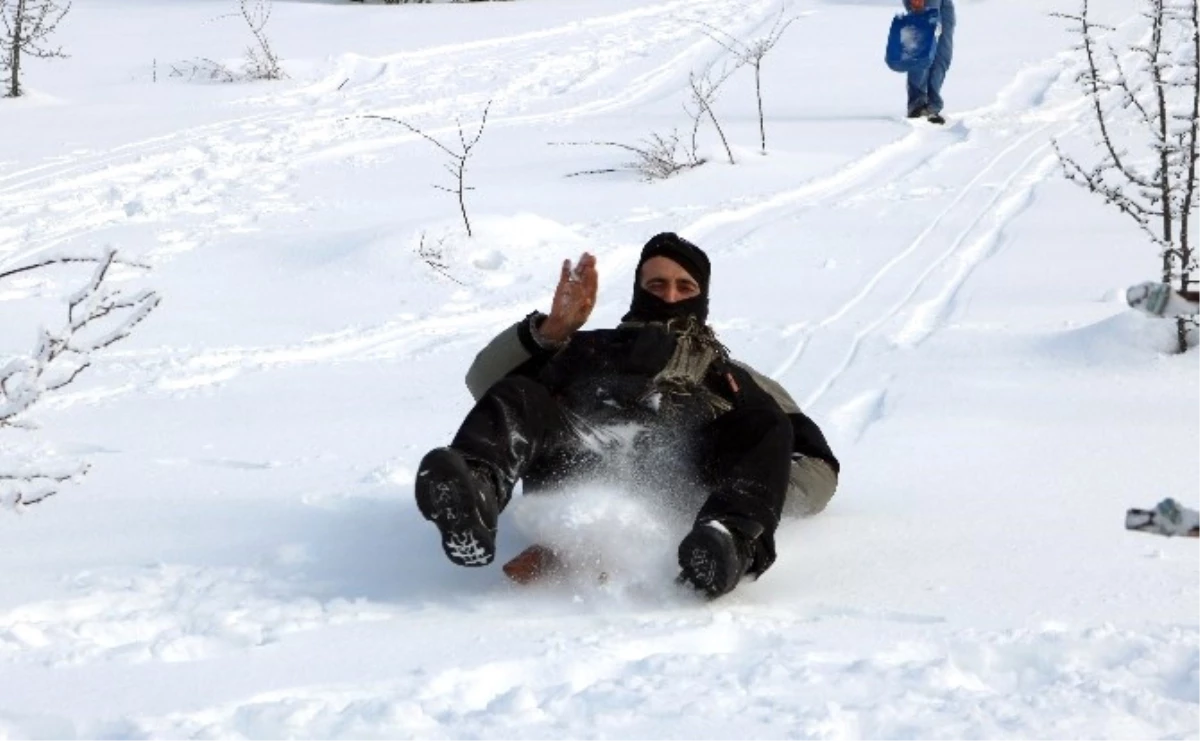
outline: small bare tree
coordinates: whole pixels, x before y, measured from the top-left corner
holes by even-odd
[[[251,79],[272,80],[283,79],[287,77],[280,64],[278,57],[271,47],[270,42],[265,30],[271,14],[273,5],[273,0],[240,0],[240,13],[254,36],[256,46],[250,46],[247,50],[246,76]]]
[[[68,298],[66,322],[56,331],[41,329],[35,349],[28,354],[10,358],[0,366],[0,429],[29,426],[21,417],[47,394],[61,389],[75,380],[91,365],[91,354],[122,340],[156,308],[160,300],[156,292],[146,289],[129,294],[106,284],[112,266],[117,263],[117,251],[109,250],[100,258],[53,258],[0,272],[0,280],[61,264],[88,262],[97,264],[92,277],[81,289]],[[17,507],[38,502],[55,493],[58,485],[85,473],[86,466],[77,465],[21,464],[0,461],[0,504]]]
[[[761,153],[766,154],[765,118],[762,91],[762,67],[765,57],[777,44],[788,27],[798,18],[794,17],[785,17],[786,7],[780,13],[773,25],[766,34],[748,42],[744,42],[724,31],[706,23],[701,24],[710,38],[731,53],[739,61],[739,65],[752,67],[754,71],[758,119],[759,123]]]
[[[1073,23],[1086,64],[1078,80],[1089,99],[1098,132],[1099,161],[1087,167],[1054,143],[1068,178],[1100,196],[1106,202],[1132,219],[1160,250],[1162,281],[1184,293],[1197,283],[1194,217],[1197,205],[1200,111],[1200,20],[1197,0],[1142,0],[1141,15],[1149,22],[1149,33],[1144,41],[1127,45],[1123,54],[1099,37],[1100,32],[1113,30],[1090,21],[1088,0],[1082,0],[1079,15],[1057,14]],[[1195,319],[1177,318],[1178,352],[1187,351],[1189,329],[1196,326]]]
[[[689,74],[689,86],[691,94],[691,106],[684,105],[692,121],[691,136],[691,146],[694,158],[698,148],[697,140],[701,119],[706,117],[710,120],[720,139],[730,164],[736,164],[731,148],[717,118],[713,107],[721,87],[736,70],[736,67],[728,67],[717,70],[710,67],[700,73],[693,72]]]
[[[456,195],[460,211],[468,237],[473,236],[465,202],[465,193],[473,188],[466,186],[466,172],[471,154],[480,140],[486,124],[491,102],[490,99],[484,107],[478,129],[470,139],[464,131],[461,120],[457,121],[459,144],[459,150],[453,149],[422,130],[403,120],[393,117],[378,115],[367,115],[366,118],[380,119],[401,125],[408,130],[432,143],[450,157],[453,162],[445,166],[454,178],[456,184],[454,188],[437,185],[433,187]]]
[[[57,29],[59,24],[71,8],[70,0],[0,0],[0,19],[3,23],[2,35],[0,35],[0,66],[8,75],[6,97],[18,97],[23,94],[20,79],[22,68],[22,58],[27,56],[37,58],[63,58],[67,56],[60,47],[48,45],[48,39]]]

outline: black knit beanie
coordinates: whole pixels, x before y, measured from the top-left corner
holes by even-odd
[[[644,245],[637,267],[635,280],[640,279],[640,269],[649,260],[657,256],[667,257],[682,266],[699,285],[702,294],[707,294],[711,275],[711,267],[707,255],[697,246],[672,232],[664,232],[654,236]]]

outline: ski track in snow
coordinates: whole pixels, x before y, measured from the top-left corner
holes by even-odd
[[[815,188],[824,198],[868,198],[890,190],[903,190],[909,179],[931,168],[944,172],[949,162],[971,178],[961,184],[938,182],[948,192],[957,193],[919,235],[861,283],[859,291],[826,317],[804,324],[788,357],[769,374],[791,387],[807,389],[800,406],[809,410],[819,405],[857,359],[865,344],[882,330],[898,323],[902,326],[889,332],[885,345],[897,348],[913,347],[948,322],[956,293],[975,268],[999,245],[1005,224],[1018,214],[1058,162],[1049,142],[1077,127],[1076,119],[1084,109],[1077,103],[1055,106],[1046,102],[1050,88],[1072,84],[1073,72],[1054,60],[1017,78],[992,107],[965,114],[945,132],[934,133],[955,138],[955,144],[947,145],[922,129],[830,177],[828,183]],[[1003,115],[1011,98],[1036,100],[1041,107],[1019,117],[1025,131],[990,141],[989,122]],[[806,356],[841,359],[832,367],[818,368],[806,361]],[[836,326],[855,326],[849,337],[824,330]],[[767,207],[749,210],[759,218]],[[789,195],[775,200],[791,203],[794,199]],[[879,187],[879,174],[890,173]],[[696,225],[707,229],[711,218]],[[802,380],[796,381],[795,372],[802,370]]]

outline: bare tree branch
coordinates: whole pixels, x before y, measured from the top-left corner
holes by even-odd
[[[1197,164],[1200,159],[1200,82],[1200,2],[1190,0],[1191,56],[1192,64],[1187,68],[1191,107],[1186,120],[1186,128],[1182,135],[1181,148],[1184,186],[1182,201],[1180,205],[1180,256],[1181,270],[1180,285],[1186,291],[1195,283],[1196,259],[1191,238],[1191,217],[1197,206]]]
[[[0,271],[0,281],[16,275],[37,270],[54,265],[61,264],[86,263],[99,263],[107,259],[107,256],[57,256],[44,259],[18,267]],[[122,265],[144,269],[149,269],[148,264],[119,260],[114,258],[114,264]]]
[[[181,62],[172,64],[170,76],[192,80],[198,77],[224,82],[233,82],[239,80],[239,75],[221,63],[205,58],[199,58],[190,62]]]
[[[149,290],[127,292],[110,286],[113,266],[135,264],[119,260],[116,250],[110,249],[97,258],[64,256],[46,259],[0,272],[0,279],[40,269],[79,263],[91,263],[96,266],[90,278],[79,290],[68,296],[65,322],[57,330],[41,329],[34,349],[27,354],[11,357],[0,364],[0,431],[31,426],[22,417],[47,394],[61,389],[77,380],[92,364],[92,354],[124,338],[159,305],[159,295]],[[53,465],[42,456],[30,463],[16,464],[10,449],[0,444],[0,505],[16,509],[43,501],[57,492],[62,484],[84,475],[88,469],[87,464]]]
[[[1139,113],[1143,123],[1149,127],[1153,127],[1153,116],[1141,102],[1130,86],[1131,75],[1127,73],[1123,62],[1112,47],[1108,47],[1110,62],[1116,72],[1116,78],[1113,84],[1121,91],[1122,97],[1121,107],[1133,107]]]
[[[724,48],[738,59],[740,64],[752,67],[754,71],[761,153],[766,153],[765,117],[762,90],[762,65],[765,57],[777,44],[787,29],[798,17],[796,16],[786,17],[787,8],[783,7],[768,33],[749,42],[743,42],[730,34],[705,22],[700,22],[709,38]]]
[[[721,87],[729,78],[737,67],[717,70],[710,68],[699,74],[694,72],[689,74],[689,85],[692,95],[691,102],[695,107],[688,112],[692,114],[693,125],[692,130],[692,140],[693,152],[696,152],[696,138],[700,118],[707,116],[713,125],[725,150],[730,164],[736,164],[731,148],[715,114],[713,107]]]
[[[255,39],[256,45],[248,48],[246,72],[249,79],[278,80],[287,77],[280,64],[278,57],[272,48],[265,30],[273,8],[273,0],[240,0],[240,12]]]
[[[434,145],[450,157],[452,162],[445,167],[455,179],[456,185],[453,189],[437,185],[432,187],[456,194],[460,212],[468,237],[474,236],[472,230],[465,203],[465,193],[474,189],[465,185],[467,167],[471,154],[480,140],[484,130],[492,101],[490,99],[484,107],[478,128],[473,136],[468,138],[463,128],[461,120],[457,122],[457,126],[460,149],[456,151],[429,134],[404,120],[388,116],[370,114],[363,117],[392,122],[403,127]]]
[[[51,496],[57,494],[62,485],[77,479],[86,474],[90,467],[87,463],[81,463],[59,472],[50,472],[28,468],[19,468],[13,472],[0,471],[0,507],[6,507],[17,510],[43,501]]]
[[[117,251],[110,250],[96,262],[97,267],[88,283],[69,298],[65,325],[58,331],[41,330],[36,348],[30,355],[13,358],[0,368],[0,428],[13,425],[17,417],[33,406],[45,392],[56,390],[75,380],[90,363],[90,354],[124,338],[158,306],[160,298],[155,292],[146,290],[130,295],[104,285],[111,267],[116,261]],[[115,315],[120,318],[107,326],[100,321]]]
[[[440,239],[433,245],[426,245],[426,234],[422,232],[417,249],[417,254],[430,268],[443,277],[461,286],[466,285],[462,282],[449,273],[450,267],[444,256],[444,238]]]
[[[1111,28],[1092,23],[1089,16],[1089,0],[1082,0],[1082,10],[1080,15],[1052,14],[1078,23],[1077,32],[1081,38],[1080,48],[1083,52],[1087,63],[1085,70],[1081,73],[1080,80],[1092,104],[1094,117],[1100,129],[1101,143],[1114,166],[1128,181],[1144,187],[1151,187],[1150,181],[1126,165],[1121,154],[1116,147],[1110,128],[1109,116],[1103,107],[1104,95],[1109,91],[1109,85],[1102,77],[1097,57],[1097,42],[1094,37],[1096,30],[1112,30]]]
[[[604,174],[622,171],[631,171],[639,173],[646,181],[666,179],[684,170],[696,167],[704,163],[704,159],[696,157],[693,152],[680,153],[679,135],[676,130],[667,135],[653,134],[647,139],[637,145],[620,142],[603,141],[585,142],[564,142],[552,144],[564,146],[597,146],[614,147],[633,154],[636,158],[617,167],[580,171],[569,173],[568,177],[593,174]]]

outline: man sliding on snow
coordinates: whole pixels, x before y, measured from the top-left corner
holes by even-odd
[[[732,359],[707,323],[710,262],[701,249],[670,232],[649,239],[638,263],[631,306],[618,328],[581,331],[595,304],[598,282],[594,257],[585,253],[575,268],[565,261],[549,315],[534,312],[498,336],[479,354],[466,375],[475,402],[450,446],[431,450],[420,463],[415,486],[418,510],[439,529],[445,554],[457,565],[482,566],[494,560],[497,521],[519,479],[527,491],[601,473],[617,448],[633,449],[631,466],[638,481],[673,503],[683,503],[690,492],[703,491],[703,504],[677,551],[683,579],[712,597],[730,592],[745,574],[759,576],[776,560],[774,534],[784,512],[806,515],[821,512],[835,492],[839,465],[820,431],[779,384]]]

